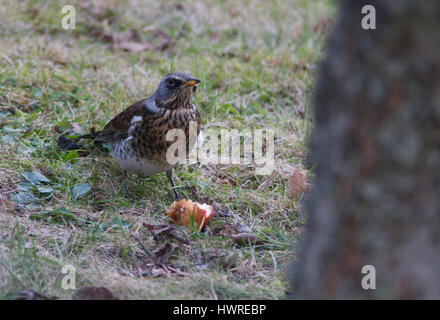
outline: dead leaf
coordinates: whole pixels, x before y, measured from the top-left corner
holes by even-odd
[[[18,296],[17,300],[53,300],[58,299],[58,297],[54,296],[52,296],[50,297],[46,295],[33,290],[24,290],[19,293],[19,298]]]
[[[176,274],[179,276],[183,276],[186,275],[176,268],[174,268],[166,264],[168,260],[172,255],[179,247],[178,245],[174,244],[166,243],[152,252],[149,251],[142,243],[139,239],[132,235],[133,238],[137,239],[139,244],[147,255],[148,257],[138,263],[135,268],[141,276],[147,276],[158,277],[167,274]]]
[[[164,271],[162,271],[164,270],[158,267],[153,267],[151,271],[151,275],[154,277],[158,277],[162,275]]]
[[[151,31],[152,33],[152,37],[155,38],[161,38],[161,41],[155,48],[161,51],[164,51],[174,46],[175,42],[171,40],[170,36],[164,32],[164,31],[153,25],[143,28],[143,31]]]
[[[113,33],[109,32],[105,32],[98,30],[92,31],[92,36],[97,40],[108,43],[112,43],[112,49],[117,50],[121,49],[127,51],[138,52],[146,50],[153,50],[157,48],[148,42],[142,40],[137,30],[133,29],[125,32],[115,32]]]
[[[233,240],[236,244],[243,245],[250,245],[248,244],[256,245],[260,245],[264,243],[261,239],[257,238],[252,232],[251,228],[243,224],[239,223],[228,223],[223,226],[214,228],[212,231],[212,234],[217,234],[228,237]]]
[[[68,63],[60,60],[53,60],[53,63],[59,65],[64,66],[68,65],[66,64]]]
[[[178,245],[167,243],[165,243],[165,244],[152,252],[154,256],[153,255],[154,262],[155,264],[160,265],[164,264],[171,256],[178,247]]]
[[[94,40],[100,41],[106,43],[114,43],[115,41],[115,37],[113,34],[105,32],[98,30],[94,30],[91,32],[91,36],[92,36]]]
[[[251,232],[251,228],[243,224],[239,223],[228,223],[224,225],[219,227],[214,228],[212,231],[213,235],[218,233],[222,235],[227,235],[241,233],[249,233]]]
[[[289,178],[289,195],[291,199],[295,196],[300,195],[308,191],[309,187],[306,182],[306,174],[304,171],[294,168],[293,173]]]
[[[313,27],[313,31],[316,32],[323,31],[323,30],[327,32],[332,24],[334,23],[334,20],[331,18],[321,18]]]
[[[183,3],[179,2],[175,4],[174,7],[175,9],[180,11],[184,11],[186,10],[186,6]]]
[[[73,300],[119,300],[108,288],[104,287],[87,286],[89,287],[84,287],[77,289],[72,297]]]
[[[0,199],[0,213],[13,212],[17,211],[17,203],[9,201],[9,200],[4,199]]]
[[[89,1],[84,1],[79,4],[81,12],[85,15],[89,23],[96,24],[94,23],[105,24],[109,25],[115,22],[118,17],[117,12],[112,4],[108,2],[97,3]]]
[[[232,267],[229,271],[240,276],[242,278],[244,278],[248,279],[255,276],[257,273],[254,266],[247,264],[242,264],[237,267],[233,268]]]
[[[75,134],[82,134],[82,130],[80,126],[75,122],[70,122],[72,128],[71,131]]]
[[[174,46],[174,43],[168,35],[162,30],[154,26],[148,26],[142,30],[151,32],[147,40],[143,40],[139,32],[135,29],[123,32],[113,32],[109,29],[105,30],[93,30],[90,35],[96,40],[112,44],[111,48],[114,50],[122,50],[134,52],[139,52],[147,50],[155,50],[164,51]]]
[[[241,245],[262,245],[264,242],[256,237],[255,235],[248,233],[239,233],[237,234],[229,234],[228,237],[232,239],[236,244]]]
[[[158,241],[169,238],[173,238],[182,243],[189,245],[191,244],[188,240],[184,239],[178,235],[178,231],[183,232],[183,230],[179,230],[169,225],[152,225],[145,222],[143,224],[152,234],[155,241]],[[187,235],[184,232],[185,236]]]
[[[218,183],[221,184],[225,184],[229,185],[236,186],[236,182],[234,180],[230,179],[221,179],[223,180],[219,180]]]
[[[149,43],[145,42],[141,43],[140,42],[126,41],[122,41],[115,46],[116,49],[122,49],[127,51],[138,52],[139,52],[147,50],[154,50],[155,47]]]

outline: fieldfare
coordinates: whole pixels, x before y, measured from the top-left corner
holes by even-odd
[[[143,176],[150,176],[164,171],[171,183],[176,199],[180,198],[175,186],[173,178],[173,169],[176,164],[170,164],[167,160],[167,149],[175,142],[166,140],[167,132],[171,129],[182,129],[186,136],[186,146],[188,151],[196,142],[201,143],[200,118],[198,110],[192,103],[192,95],[200,81],[186,73],[176,72],[164,76],[154,94],[150,97],[135,103],[117,115],[100,131],[93,134],[95,143],[108,143],[111,147],[111,155],[118,161],[124,172],[124,185],[126,196],[129,196],[127,184],[127,172],[133,173]],[[196,123],[197,135],[197,140],[189,138],[189,128],[191,120]]]

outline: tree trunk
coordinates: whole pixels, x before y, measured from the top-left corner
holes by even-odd
[[[308,217],[299,258],[293,273],[294,298],[413,299],[440,299],[440,0],[376,0],[362,1],[342,0],[340,4],[340,17],[328,45],[328,53],[321,67],[314,104],[315,125],[310,144],[310,162],[315,166],[313,187],[303,209]],[[376,8],[376,30],[363,30],[361,7],[368,4]],[[376,273],[376,289],[363,290],[362,279],[367,275],[360,273],[364,265],[374,266]]]

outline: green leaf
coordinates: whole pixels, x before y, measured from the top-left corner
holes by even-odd
[[[67,152],[62,155],[64,161],[67,161],[72,160],[78,158],[79,154],[78,154],[77,150],[72,150],[68,152]]]
[[[31,91],[33,96],[36,97],[41,97],[43,95],[43,91],[41,89],[34,87]]]
[[[58,75],[54,75],[52,76],[59,80],[65,83],[69,83],[69,81]]]
[[[20,173],[22,174],[24,178],[34,185],[38,184],[41,182],[50,182],[50,180],[43,175],[38,171],[35,171],[31,172],[24,172]]]
[[[16,194],[14,193],[10,195],[10,199],[11,201],[20,203],[27,204],[32,202],[35,201],[35,198],[33,194],[28,192],[20,192]]]
[[[71,127],[71,125],[67,120],[63,120],[58,123],[59,130],[62,132],[69,130]]]
[[[5,86],[17,87],[16,86],[16,79],[12,78],[9,78],[5,80],[3,84]]]
[[[124,220],[120,220],[118,217],[114,217],[110,222],[110,225],[113,226],[117,226],[121,225],[124,228],[126,228],[130,226],[130,224],[129,222]]]
[[[52,187],[48,186],[39,186],[41,185],[37,186],[37,190],[41,193],[52,193],[54,191]]]
[[[128,228],[130,225],[129,221],[121,220],[117,217],[115,217],[110,221],[108,221],[104,223],[97,225],[97,227],[96,232],[101,233],[99,232],[103,232],[111,228],[119,229],[123,228]]]
[[[19,190],[22,191],[30,191],[32,189],[33,185],[29,183],[25,182],[21,182],[17,184]]]
[[[46,135],[46,131],[43,129],[37,129],[33,130],[33,133],[38,136],[44,136]]]
[[[61,208],[57,208],[54,212],[55,215],[58,216],[63,216],[68,218],[73,219],[75,218],[73,214],[67,209],[63,207]]]
[[[6,125],[6,126],[3,127],[2,130],[4,133],[15,133],[22,132],[26,130],[26,128],[22,127],[15,127]]]
[[[0,113],[0,119],[3,119],[9,116],[10,114],[10,112],[5,110],[1,110]]]
[[[12,135],[1,135],[0,138],[3,143],[8,144],[13,144],[15,141],[15,137]]]
[[[41,209],[41,206],[37,204],[33,203],[29,203],[31,204],[28,204],[24,207],[28,210],[36,210]]]
[[[71,193],[74,200],[75,200],[84,195],[88,193],[91,189],[90,185],[86,183],[81,183],[76,185],[71,189]]]

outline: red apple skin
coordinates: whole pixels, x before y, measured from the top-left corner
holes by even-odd
[[[169,209],[167,210],[167,214],[173,222],[177,225],[183,226],[191,230],[191,223],[194,223],[193,229],[199,231],[203,229],[208,223],[214,214],[214,210],[212,206],[204,204],[200,204],[191,200],[181,199],[173,202]],[[210,211],[212,214],[207,215]],[[191,217],[193,214],[193,218]]]

